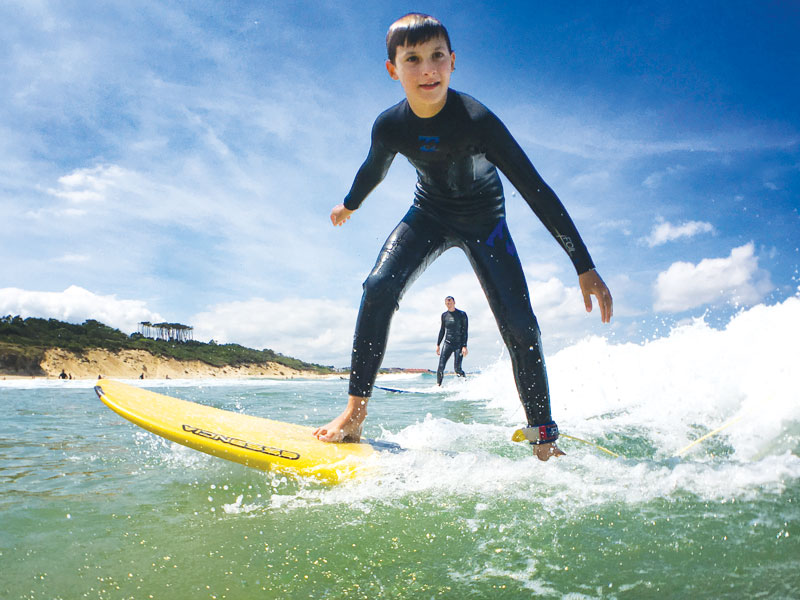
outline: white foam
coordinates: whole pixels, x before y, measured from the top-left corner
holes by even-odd
[[[800,395],[795,382],[797,366],[800,362],[800,298],[794,297],[774,306],[759,305],[734,317],[724,329],[714,329],[701,319],[674,329],[665,337],[642,344],[614,344],[597,337],[588,338],[547,359],[553,416],[563,431],[592,436],[632,429],[644,432],[665,454],[675,452],[702,434],[740,416],[743,426],[730,428],[726,435],[738,453],[748,458],[753,447],[761,446],[800,420]],[[509,424],[518,426],[524,419],[508,359],[504,358],[466,382],[464,388],[457,391],[457,398],[473,400],[486,399],[489,407],[500,410]]]
[[[700,319],[674,329],[667,336],[642,344],[615,344],[593,336],[547,359],[553,400],[553,414],[563,432],[602,444],[632,448],[633,457],[614,459],[590,446],[561,441],[569,456],[543,463],[532,457],[528,448],[508,442],[512,431],[524,421],[508,359],[503,358],[468,380],[440,390],[452,399],[478,401],[498,410],[500,423],[459,423],[429,416],[394,433],[384,432],[382,437],[411,450],[400,454],[381,454],[379,474],[329,489],[301,488],[271,503],[271,508],[289,509],[316,503],[344,503],[369,509],[375,501],[391,503],[422,493],[433,497],[467,495],[480,499],[501,497],[542,503],[538,510],[564,513],[607,502],[636,503],[687,496],[735,502],[766,493],[781,494],[787,483],[800,478],[800,400],[794,374],[800,359],[796,341],[800,338],[800,299],[795,297],[773,306],[758,306],[738,314],[722,329],[715,329]],[[681,458],[673,458],[677,451],[706,433],[737,418],[727,429],[694,447]]]
[[[390,373],[380,374],[377,379],[380,382],[394,381],[405,382],[413,382],[421,380],[424,375],[423,373],[409,373],[402,372],[398,373]]]
[[[252,503],[243,503],[243,495],[238,495],[234,503],[226,504],[222,504],[223,511],[227,514],[247,514],[259,510],[261,508],[258,504]]]

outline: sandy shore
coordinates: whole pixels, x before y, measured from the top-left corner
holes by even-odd
[[[97,379],[98,376],[131,379],[142,377],[149,379],[226,378],[261,377],[277,378],[314,377],[328,377],[311,372],[295,370],[280,364],[271,362],[233,367],[214,367],[200,361],[180,361],[169,358],[161,358],[141,350],[122,350],[117,353],[97,349],[87,351],[83,356],[61,349],[49,349],[41,363],[41,367],[47,378],[58,378],[62,372],[74,379]],[[15,376],[0,374],[0,378],[11,378]]]

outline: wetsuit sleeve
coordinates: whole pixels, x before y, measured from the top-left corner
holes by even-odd
[[[462,347],[467,347],[468,335],[468,317],[466,313],[467,312],[463,312],[463,340]]]
[[[441,324],[440,331],[438,335],[437,344],[437,346],[440,346],[445,334],[446,329],[445,326],[445,314],[443,313],[441,317]]]
[[[579,275],[595,267],[587,249],[566,209],[555,193],[540,176],[525,153],[502,122],[493,114],[487,111],[485,122],[486,129],[485,133],[488,149],[487,158],[496,165],[523,197],[532,210],[567,253]]]
[[[359,169],[349,192],[344,201],[344,206],[349,210],[355,210],[359,207],[370,192],[384,179],[397,152],[389,150],[384,142],[381,132],[381,118],[380,116],[373,126],[370,150],[366,159]]]

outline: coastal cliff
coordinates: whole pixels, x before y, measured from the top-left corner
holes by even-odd
[[[198,360],[179,360],[172,358],[158,357],[144,350],[122,350],[115,352],[99,349],[88,350],[81,354],[57,348],[45,350],[44,357],[40,364],[41,371],[40,376],[55,378],[60,377],[62,372],[68,377],[75,379],[95,379],[99,376],[106,377],[132,379],[141,377],[148,379],[208,378],[215,377],[222,378],[255,377],[286,378],[314,376],[319,375],[311,371],[303,371],[272,362],[254,364],[226,365],[219,368]]]
[[[334,372],[333,368],[305,362],[267,349],[257,350],[236,344],[223,344],[146,338],[140,334],[127,335],[96,321],[89,320],[80,325],[67,323],[52,319],[26,318],[7,316],[0,318],[0,377],[57,377],[79,379],[95,379],[99,376],[123,378],[152,378],[265,377],[282,378],[323,376]]]

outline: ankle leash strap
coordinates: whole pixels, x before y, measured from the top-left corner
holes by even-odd
[[[534,426],[530,426],[517,430],[523,434],[525,439],[533,445],[537,445],[555,442],[559,437],[559,432],[557,424],[553,421],[545,424]]]

